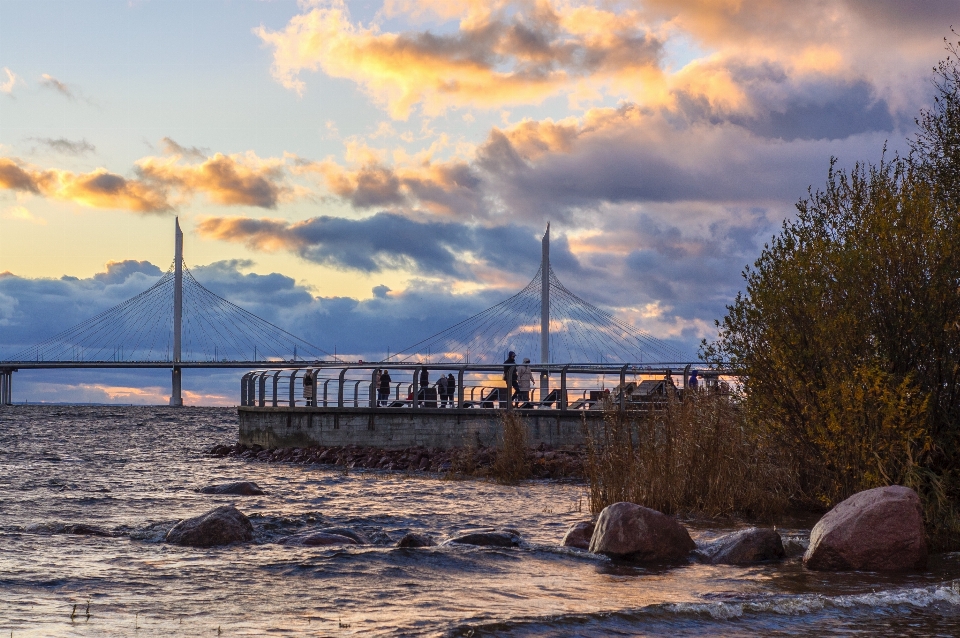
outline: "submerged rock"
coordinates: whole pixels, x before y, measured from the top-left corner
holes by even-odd
[[[28,533],[39,534],[49,534],[86,535],[91,536],[112,537],[117,536],[120,534],[95,526],[81,523],[77,524],[51,523],[41,523],[27,526],[24,531]]]
[[[522,543],[522,538],[516,530],[510,529],[500,529],[502,530],[480,531],[472,532],[448,539],[444,544],[460,544],[480,546],[503,547],[517,547]]]
[[[685,528],[675,519],[660,512],[631,503],[619,502],[606,507],[599,515],[589,547],[590,552],[641,562],[660,563],[677,563],[686,561],[689,555],[696,547]]]
[[[353,538],[340,534],[324,532],[317,532],[310,535],[289,537],[283,540],[283,544],[287,545],[306,546],[322,546],[345,545],[360,545],[361,543]]]
[[[333,534],[343,536],[351,539],[357,544],[370,544],[370,541],[363,535],[350,528],[340,527],[330,527],[318,530],[319,533]]]
[[[209,494],[242,495],[262,495],[266,493],[256,483],[247,481],[236,482],[218,485],[212,485],[199,489],[200,493]]]
[[[588,550],[593,533],[596,525],[593,520],[585,520],[577,523],[571,526],[566,533],[562,541],[562,546],[571,547],[584,550]]]
[[[181,545],[199,547],[207,547],[223,545],[243,541],[249,541],[253,539],[253,526],[247,517],[233,506],[220,506],[202,515],[181,521],[166,534],[166,542]]]
[[[780,534],[773,528],[748,528],[721,536],[699,548],[696,553],[700,559],[709,564],[718,564],[741,565],[782,559],[785,555],[785,551]]]
[[[424,534],[411,532],[405,535],[397,542],[396,547],[401,548],[418,548],[436,546],[437,544],[431,536]]]
[[[811,532],[810,543],[803,560],[806,567],[815,570],[847,570],[892,571],[925,568],[927,560],[927,549],[919,497],[913,490],[902,486],[888,486],[860,492],[841,502],[820,519]]]

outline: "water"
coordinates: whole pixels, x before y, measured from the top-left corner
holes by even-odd
[[[0,636],[143,636],[254,635],[301,636],[579,636],[806,635],[810,634],[960,636],[960,553],[935,556],[927,573],[897,576],[809,573],[794,559],[780,564],[749,567],[691,565],[670,569],[645,569],[559,548],[559,542],[568,525],[582,518],[583,486],[533,482],[517,487],[372,472],[344,474],[338,470],[204,457],[205,446],[236,440],[236,415],[233,409],[21,406],[0,410]],[[164,532],[179,518],[199,514],[221,504],[233,504],[252,517],[257,533],[254,543],[213,549],[183,548],[161,543]],[[389,545],[408,531],[428,532],[440,538],[472,527],[516,527],[529,542],[519,550],[448,546],[425,549],[394,549]],[[378,544],[340,548],[290,547],[275,542],[290,533],[335,525],[357,527]],[[197,487],[234,480],[254,480],[268,492],[265,496],[239,497],[198,494]],[[93,525],[119,535],[111,537],[62,534],[63,524]],[[726,531],[710,524],[691,524],[693,537],[703,539]],[[804,542],[808,529],[783,529],[784,534]]]

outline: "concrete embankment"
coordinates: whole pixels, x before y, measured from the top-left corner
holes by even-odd
[[[257,407],[239,407],[239,443],[244,446],[258,446],[262,449],[355,446],[384,449],[401,449],[419,446],[431,449],[442,449],[495,446],[502,431],[501,411],[485,409],[463,409],[355,408]],[[601,412],[546,410],[515,410],[527,429],[527,442],[532,448],[542,444],[554,448],[583,446],[585,425],[597,422],[604,417]]]

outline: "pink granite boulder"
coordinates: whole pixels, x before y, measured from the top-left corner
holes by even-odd
[[[179,545],[199,547],[211,547],[252,540],[254,531],[251,523],[245,515],[232,506],[220,506],[200,516],[183,520],[169,530],[165,538],[166,542]]]
[[[562,541],[562,546],[575,548],[584,550],[588,550],[595,527],[595,522],[591,520],[585,520],[577,523],[571,526],[566,533]]]
[[[631,503],[619,502],[606,507],[599,515],[588,551],[613,557],[648,563],[677,563],[687,561],[691,552],[696,546],[686,529],[674,518],[657,511]]]
[[[709,564],[745,565],[755,563],[779,560],[785,557],[785,550],[779,533],[774,528],[759,528],[754,527],[736,531],[719,537],[701,546],[696,553],[698,558]]]
[[[925,568],[927,560],[927,549],[919,497],[913,490],[902,486],[888,486],[860,492],[841,502],[820,519],[811,532],[810,543],[802,561],[807,568],[820,571],[837,570],[893,571]]]

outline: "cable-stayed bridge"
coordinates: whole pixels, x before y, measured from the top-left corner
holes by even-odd
[[[177,219],[175,223],[175,258],[169,269],[155,284],[143,292],[76,325],[17,353],[8,360],[0,362],[0,406],[12,401],[12,373],[19,369],[90,368],[168,368],[172,370],[171,405],[182,405],[181,380],[183,368],[225,368],[298,367],[305,363],[336,359],[318,347],[247,311],[206,289],[193,277],[183,258],[183,235]]]
[[[171,405],[181,406],[181,371],[185,368],[282,368],[335,366],[344,363],[317,346],[249,312],[206,289],[193,277],[183,258],[183,233],[175,222],[175,254],[172,266],[155,284],[143,292],[87,320],[19,352],[6,361],[0,361],[0,406],[12,403],[12,372],[21,369],[83,368],[168,368],[172,371]],[[575,295],[562,284],[550,267],[549,224],[542,240],[542,264],[535,278],[516,295],[396,353],[382,363],[499,363],[510,350],[537,363],[591,365],[616,363],[638,365],[685,363],[683,354],[671,345],[620,320]]]

